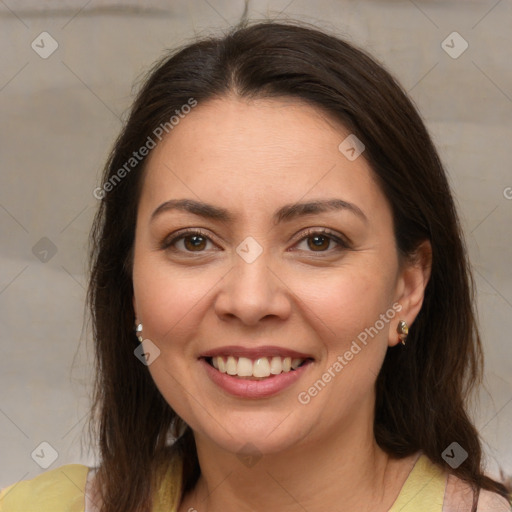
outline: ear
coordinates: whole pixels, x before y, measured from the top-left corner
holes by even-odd
[[[399,343],[398,335],[396,329],[400,320],[405,321],[409,327],[412,325],[421,308],[424,298],[424,292],[430,278],[432,262],[432,248],[429,240],[424,240],[418,247],[414,255],[403,262],[399,274],[397,281],[395,299],[401,306],[402,308],[396,316],[394,321],[390,327],[388,345],[393,346]]]

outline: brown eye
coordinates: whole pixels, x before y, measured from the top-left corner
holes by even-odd
[[[303,238],[298,242],[299,249],[307,252],[322,253],[331,253],[334,251],[340,251],[349,248],[349,243],[345,241],[340,237],[333,233],[325,229],[313,229],[303,234]],[[300,248],[300,244],[306,243],[306,248]],[[331,250],[331,243],[335,246]]]
[[[328,237],[323,235],[313,235],[315,236],[310,236],[307,238],[308,242],[308,247],[315,251],[320,250],[320,251],[324,250],[328,248],[331,241],[332,240]]]
[[[162,242],[160,246],[162,250],[170,250],[174,252],[191,253],[203,253],[207,248],[208,243],[213,243],[209,237],[201,231],[193,230],[188,231],[182,232],[166,238]]]
[[[190,235],[188,236],[182,237],[184,244],[185,248],[193,252],[196,251],[200,251],[205,248],[206,242],[206,238],[201,235]]]

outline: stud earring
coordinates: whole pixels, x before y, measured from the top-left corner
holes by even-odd
[[[408,331],[409,329],[407,323],[404,321],[400,320],[397,327],[397,331],[400,342],[404,345],[406,344],[406,340],[408,335]]]
[[[136,335],[140,343],[141,342],[142,344],[143,339],[142,332],[143,328],[143,324],[136,321],[136,327],[135,329]]]

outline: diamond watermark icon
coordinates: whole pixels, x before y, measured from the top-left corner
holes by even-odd
[[[468,453],[456,442],[452,442],[441,454],[442,458],[454,469],[458,468],[468,457]]]
[[[134,350],[134,354],[144,365],[148,366],[154,362],[160,355],[160,349],[152,341],[148,339],[144,339],[142,343]]]
[[[242,259],[248,263],[252,263],[262,254],[263,250],[262,246],[256,241],[252,236],[247,237],[237,246],[236,251]]]
[[[57,248],[55,244],[47,237],[43,237],[32,247],[32,251],[33,255],[37,258],[43,263],[47,262],[54,257],[57,252]]]
[[[341,142],[338,147],[339,151],[350,161],[356,160],[365,150],[365,146],[361,140],[354,134],[351,134]]]
[[[250,468],[254,466],[262,457],[262,454],[256,446],[251,443],[246,443],[237,454],[238,459],[246,466]]]
[[[457,59],[466,51],[469,46],[468,42],[461,36],[458,32],[454,31],[445,38],[441,44],[442,49],[453,59]]]
[[[47,31],[43,31],[32,41],[31,46],[32,48],[41,58],[46,59],[50,57],[58,48],[58,43]]]
[[[41,468],[46,469],[53,464],[58,457],[58,453],[47,441],[43,441],[35,448],[31,454],[31,457]]]

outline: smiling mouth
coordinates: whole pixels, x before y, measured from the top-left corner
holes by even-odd
[[[245,357],[223,356],[216,356],[204,358],[207,363],[221,373],[227,374],[241,379],[254,380],[264,380],[285,373],[293,372],[299,368],[312,362],[313,358],[298,358],[274,356],[270,357],[260,357],[254,360]]]

